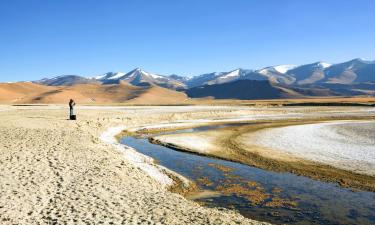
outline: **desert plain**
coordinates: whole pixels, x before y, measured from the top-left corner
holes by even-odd
[[[240,162],[265,169],[279,171],[287,171],[314,178],[338,182],[350,187],[374,190],[374,164],[373,151],[374,145],[371,132],[374,126],[375,112],[373,107],[361,106],[288,107],[263,104],[259,106],[239,105],[134,106],[88,106],[80,105],[76,108],[78,121],[68,121],[68,106],[58,105],[0,105],[0,165],[1,169],[0,182],[0,224],[216,224],[267,224],[244,217],[235,211],[221,208],[208,208],[185,198],[182,194],[173,192],[173,186],[180,181],[188,190],[192,182],[160,165],[151,158],[141,154],[134,149],[118,143],[115,136],[124,131],[130,133],[147,133],[193,127],[210,124],[243,123],[253,123],[235,128],[224,128],[217,131],[200,132],[189,134],[156,135],[151,141],[164,145],[171,145],[177,149]],[[350,144],[362,143],[362,155],[352,159],[347,159],[343,151],[343,160],[334,161],[328,150],[323,160],[319,161],[314,153],[298,155],[300,146],[296,145],[291,148],[280,140],[292,139],[297,126],[326,123],[334,126],[337,121],[353,121],[367,124],[358,141],[349,140]],[[336,128],[345,135],[356,131],[354,127]],[[346,166],[354,159],[358,166],[351,169]],[[332,129],[324,128],[328,138],[333,137]],[[309,130],[303,129],[306,135],[298,130],[298,135],[308,138]],[[267,140],[270,134],[276,137],[271,144]],[[328,149],[324,142],[320,142],[323,150]],[[284,127],[289,129],[287,133],[279,132]]]

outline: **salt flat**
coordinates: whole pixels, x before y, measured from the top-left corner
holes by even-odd
[[[334,122],[330,122],[289,126],[277,128],[264,129],[260,131],[242,136],[242,140],[247,140],[245,142],[271,149],[275,151],[285,153],[303,159],[311,160],[320,163],[327,164],[339,168],[359,173],[371,175],[375,175],[375,121],[338,121]]]

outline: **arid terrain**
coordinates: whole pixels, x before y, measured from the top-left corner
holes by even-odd
[[[70,224],[85,223],[132,223],[145,224],[149,223],[172,224],[180,223],[199,224],[262,224],[259,222],[245,218],[236,212],[225,209],[207,208],[184,198],[181,194],[170,192],[177,183],[182,183],[185,188],[193,184],[179,175],[155,163],[153,159],[139,153],[135,149],[119,144],[114,137],[123,131],[138,134],[200,126],[207,124],[218,124],[251,122],[274,123],[300,123],[305,120],[318,121],[329,119],[335,120],[353,118],[370,120],[374,117],[373,107],[294,107],[262,106],[258,107],[240,106],[78,106],[77,111],[78,121],[67,121],[68,108],[64,105],[21,105],[17,106],[3,105],[0,109],[0,163],[2,174],[0,178],[0,219],[2,224],[66,223]],[[224,141],[231,137],[239,137],[254,128],[243,127],[237,129],[225,128],[221,132],[195,133],[198,135],[183,136],[181,145],[192,151],[208,155],[235,160],[233,152],[225,152],[217,146],[216,138],[220,138]],[[314,164],[302,171],[299,163],[283,164],[260,160],[253,162],[255,166],[272,170],[289,170],[294,164],[297,172],[314,177],[308,170],[314,168]],[[369,175],[354,175],[355,179],[348,178],[347,184],[361,187],[361,179],[368,179]],[[374,186],[373,177],[370,178],[368,189]],[[318,170],[316,177],[320,175]]]
[[[126,158],[134,149],[122,148],[110,142],[111,127],[127,127],[189,119],[212,118],[218,116],[232,116],[238,113],[226,108],[196,107],[77,107],[78,121],[67,121],[67,106],[0,106],[0,164],[2,173],[0,177],[0,224],[49,224],[53,223],[70,224],[94,223],[99,224],[147,224],[151,223],[162,224],[261,224],[244,217],[233,211],[206,208],[169,191],[168,183],[159,182],[171,179],[163,173],[153,173],[162,170],[149,159],[134,153],[135,158]],[[158,175],[165,178],[158,179]]]
[[[81,84],[77,84],[70,86],[50,86],[29,82],[4,83],[0,83],[0,104],[66,104],[68,100],[74,96],[74,100],[81,104],[103,105],[107,104],[126,105],[267,105],[286,105],[291,104],[314,105],[355,105],[362,104],[371,105],[375,104],[375,97],[370,97],[365,95],[348,97],[327,96],[315,97],[300,95],[289,95],[288,99],[267,99],[257,100],[240,100],[233,97],[233,99],[218,99],[214,100],[212,97],[202,98],[189,98],[186,93],[162,87],[157,85],[136,86],[121,80],[118,84],[108,84],[104,85],[96,83]],[[272,98],[272,96],[267,97]]]
[[[104,1],[74,0],[56,1],[0,0],[0,225],[102,225],[225,225],[229,224],[322,225],[375,225],[375,1],[298,1],[294,0],[272,1],[209,1]]]

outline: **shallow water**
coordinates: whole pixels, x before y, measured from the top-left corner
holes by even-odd
[[[355,192],[332,183],[326,183],[287,173],[279,173],[268,171],[237,163],[205,157],[183,152],[176,151],[165,147],[149,143],[146,138],[124,137],[120,142],[136,149],[143,154],[153,157],[160,164],[196,182],[201,189],[210,190],[221,193],[221,196],[203,198],[195,200],[209,206],[231,208],[237,210],[243,215],[247,217],[276,224],[375,224],[375,192]],[[184,130],[179,132],[193,132],[220,128],[224,125],[216,125]]]

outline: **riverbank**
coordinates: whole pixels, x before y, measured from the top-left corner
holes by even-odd
[[[0,216],[1,224],[41,224],[60,223],[75,224],[84,223],[95,224],[112,223],[116,224],[125,223],[145,224],[149,223],[172,224],[266,224],[245,218],[236,212],[224,209],[206,208],[186,199],[180,195],[168,192],[168,179],[165,184],[153,178],[144,170],[123,156],[130,152],[121,151],[111,142],[104,142],[102,134],[112,127],[124,126],[128,127],[179,120],[210,118],[215,117],[229,117],[246,113],[251,110],[244,108],[223,108],[187,107],[116,107],[109,108],[89,107],[77,108],[78,121],[70,121],[66,119],[67,108],[56,105],[54,106],[0,106],[0,118],[0,168],[2,172],[0,179]]]
[[[362,157],[360,161],[357,157],[346,159],[342,152],[344,158],[340,162],[340,151],[330,154],[337,155],[324,157],[320,159],[319,155],[329,155],[329,151],[321,153],[317,152],[318,144],[314,141],[323,142],[317,137],[309,136],[310,140],[299,140],[297,136],[296,144],[292,141],[295,135],[303,135],[303,133],[297,134],[293,131],[288,133],[290,137],[288,143],[284,141],[283,127],[296,127],[292,125],[307,124],[315,124],[328,119],[326,118],[317,118],[313,120],[309,119],[300,119],[292,121],[265,121],[245,126],[232,127],[209,131],[179,134],[163,135],[149,138],[151,142],[172,148],[178,150],[185,151],[207,156],[229,160],[269,170],[280,172],[290,172],[320,180],[332,182],[336,182],[345,187],[359,188],[365,190],[375,191],[375,179],[372,173],[373,169],[373,165],[369,162],[368,155],[373,153],[367,151],[352,153],[350,149],[346,149],[347,154],[352,154]],[[316,157],[312,160],[299,152],[298,145],[293,152],[287,150],[289,145],[292,149],[292,147],[301,142],[306,143],[316,143],[316,151],[310,154]],[[278,129],[279,134],[273,135],[267,135],[267,142],[258,134],[273,129]],[[271,148],[279,142],[284,143],[283,147],[284,151],[276,150]],[[342,115],[336,118],[332,115],[329,120],[346,118]],[[309,151],[308,146],[304,146],[305,151]],[[373,115],[369,114],[367,118],[371,119]],[[370,144],[365,148],[372,148]],[[334,148],[333,144],[331,142],[331,148]],[[322,146],[321,146],[323,150],[328,150]]]
[[[329,182],[323,182],[288,173],[265,170],[242,164],[213,158],[181,151],[176,151],[170,148],[151,143],[147,140],[148,136],[138,137],[125,135],[120,142],[126,146],[130,146],[143,154],[154,158],[158,163],[188,178],[197,184],[197,191],[188,193],[187,197],[201,204],[212,207],[223,207],[237,210],[246,217],[277,224],[370,224],[374,223],[373,213],[375,209],[375,192],[354,191],[350,189],[341,187]],[[213,130],[224,127],[222,125],[211,125],[175,131],[180,134],[186,132],[190,133]],[[356,217],[352,216],[355,211]]]

